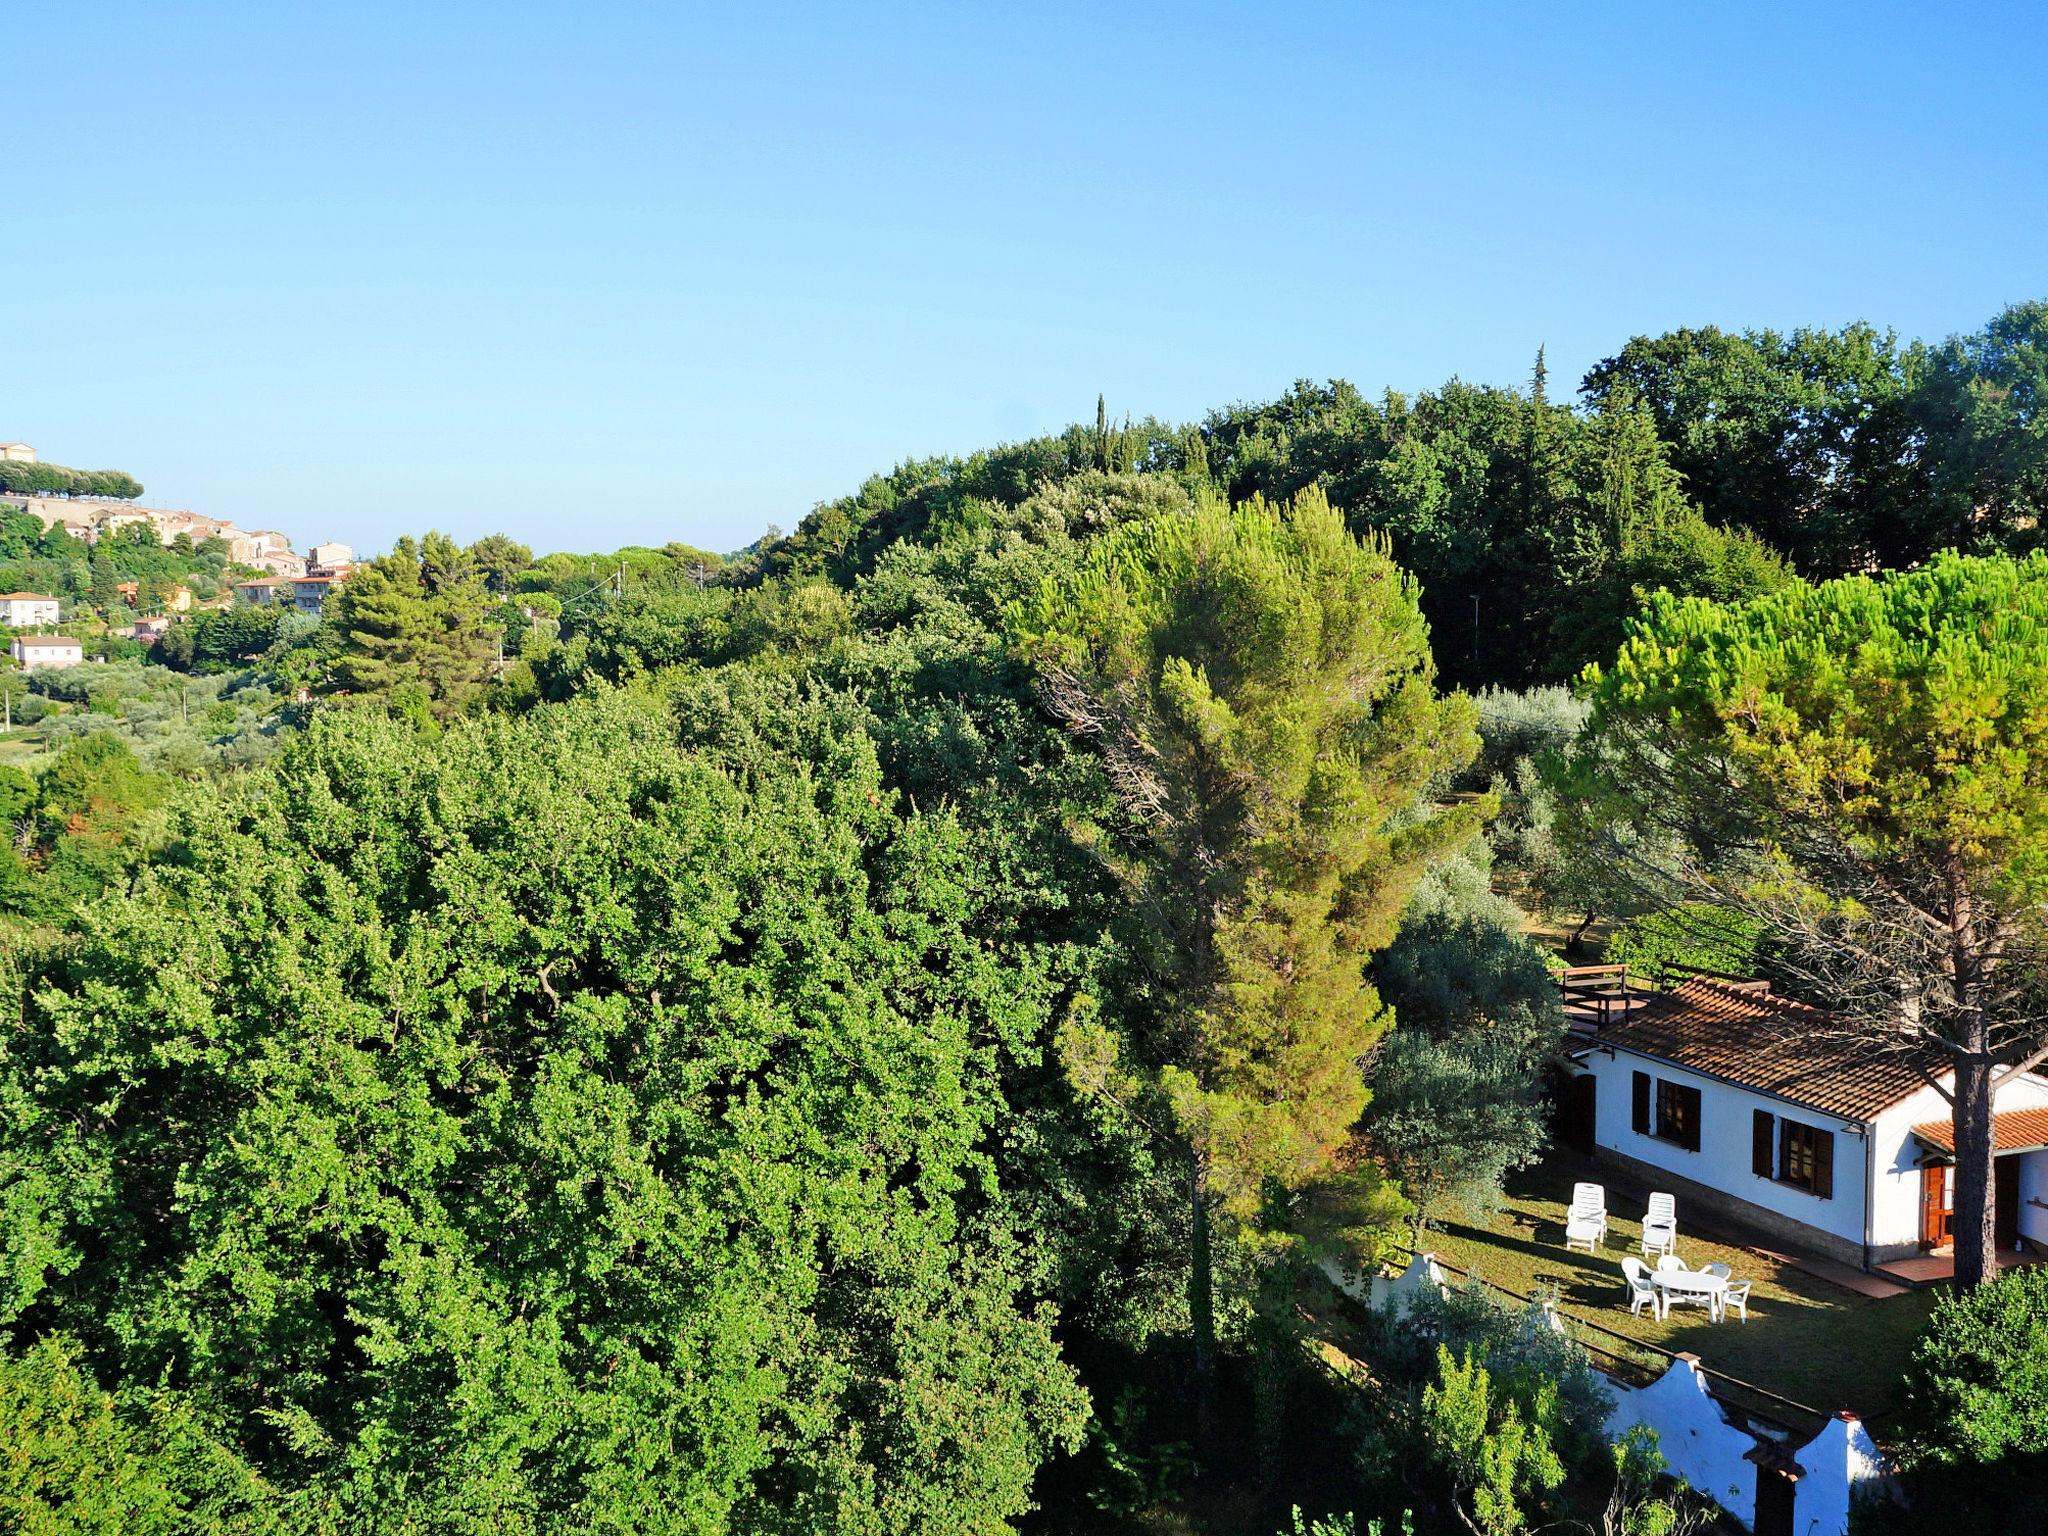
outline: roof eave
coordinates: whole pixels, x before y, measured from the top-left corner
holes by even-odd
[[[1672,1067],[1777,1102],[1794,1106],[1812,1114],[1822,1115],[1864,1128],[1874,1126],[1878,1117],[1906,1100],[1917,1088],[1887,1101],[1865,1115],[1826,1107],[1774,1090],[1758,1086],[1676,1058],[1664,1056],[1625,1042],[1597,1041],[1612,1050],[1631,1054],[1645,1060]]]

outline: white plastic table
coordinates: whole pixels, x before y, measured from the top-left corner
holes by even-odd
[[[1667,1302],[1681,1296],[1689,1300],[1706,1299],[1711,1321],[1719,1322],[1722,1311],[1722,1299],[1729,1285],[1728,1279],[1703,1270],[1664,1269],[1651,1272],[1652,1283],[1665,1293]]]

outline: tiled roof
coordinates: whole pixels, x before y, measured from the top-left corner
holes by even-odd
[[[2048,1107],[2033,1108],[1996,1112],[1992,1116],[1995,1152],[2026,1150],[2048,1146]],[[1928,1145],[1944,1153],[1952,1154],[1954,1150],[1953,1125],[1952,1119],[1914,1125],[1913,1134]]]
[[[21,600],[46,601],[54,601],[55,599],[46,595],[27,592],[11,592],[0,595],[0,601]]]
[[[17,642],[26,645],[51,645],[68,646],[82,649],[82,643],[75,638],[66,636],[40,635],[22,635],[16,637]]]
[[[1827,1113],[1864,1122],[1911,1095],[1927,1081],[1909,1060],[1881,1055],[1816,1032],[1829,1018],[1824,1011],[1750,987],[1695,977],[1649,998],[1640,1008],[1596,1033],[1597,1043],[1662,1060]],[[1930,1060],[1923,1064],[1938,1074],[1941,1065]]]

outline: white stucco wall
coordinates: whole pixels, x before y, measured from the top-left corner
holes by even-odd
[[[1758,1446],[1755,1438],[1731,1425],[1708,1393],[1705,1379],[1691,1362],[1675,1361],[1658,1380],[1641,1389],[1609,1382],[1615,1406],[1605,1428],[1609,1439],[1617,1441],[1638,1424],[1653,1430],[1658,1438],[1657,1447],[1675,1475],[1712,1500],[1747,1529],[1753,1529],[1758,1468],[1745,1457]]]
[[[2019,1228],[2021,1236],[2048,1247],[2048,1151],[2039,1151],[2021,1155]]]
[[[1881,1247],[1919,1243],[1922,1233],[1922,1177],[1919,1162],[1925,1151],[1911,1133],[1912,1125],[1951,1119],[1952,1106],[1943,1093],[1930,1084],[1879,1116],[1872,1135],[1879,1173],[1873,1210],[1873,1244]],[[2048,1154],[2026,1154],[2021,1158],[2020,1228],[2023,1235],[2048,1243],[2048,1211],[2028,1204],[2030,1194],[2048,1202]],[[2007,1080],[1998,1088],[1995,1111],[2048,1106],[2048,1080],[2029,1074]],[[1952,1084],[1952,1074],[1943,1075],[1943,1087]]]
[[[1596,1094],[1596,1137],[1599,1144],[1857,1244],[1862,1245],[1867,1152],[1862,1126],[1674,1067],[1619,1051],[1610,1056],[1596,1047],[1583,1063],[1600,1081]],[[1832,1198],[1823,1199],[1798,1188],[1757,1176],[1752,1170],[1752,1116],[1759,1109],[1835,1132]],[[1701,1096],[1701,1149],[1696,1152],[1632,1129],[1632,1075],[1636,1072],[1698,1088]],[[1686,1214],[1682,1198],[1679,1203],[1679,1231],[1685,1232]]]
[[[1872,1146],[1878,1171],[1872,1213],[1872,1245],[1879,1248],[1919,1243],[1922,1233],[1922,1174],[1919,1163],[1925,1149],[1909,1133],[1914,1124],[1948,1119],[1952,1112],[1949,1101],[1932,1085],[1923,1087],[1905,1101],[1881,1113],[1873,1129]]]
[[[1881,1452],[1860,1421],[1837,1417],[1794,1456],[1804,1475],[1794,1485],[1793,1532],[1812,1532],[1816,1536],[1841,1536],[1849,1530],[1851,1507],[1858,1493],[1871,1483],[1881,1483],[1887,1475]]]
[[[30,627],[40,625],[53,625],[59,622],[59,601],[53,598],[27,598],[23,599],[10,599],[0,602],[0,621],[14,627]]]

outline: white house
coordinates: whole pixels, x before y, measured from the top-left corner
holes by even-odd
[[[28,444],[20,442],[0,443],[0,461],[33,464],[37,462],[36,450]]]
[[[15,637],[11,643],[10,650],[14,660],[26,671],[67,667],[79,664],[83,659],[81,643],[73,637],[45,635],[24,635]]]
[[[234,589],[237,598],[244,603],[262,606],[271,604],[280,600],[280,596],[289,597],[289,593],[283,590],[290,586],[287,580],[273,577],[247,580],[236,583]]]
[[[1954,1187],[1949,1103],[1928,1076],[1946,1087],[1952,1075],[1940,1058],[1875,1057],[1829,1033],[1826,1013],[1772,994],[1765,983],[1692,978],[1588,1027],[1572,1042],[1573,1077],[1563,1087],[1562,1136],[1678,1198],[1682,1226],[1687,1206],[1863,1268],[1949,1249]],[[1997,1236],[2001,1247],[2048,1243],[2048,1128],[2048,1081],[2029,1072],[2002,1082],[1994,1106]]]
[[[45,625],[53,626],[59,622],[59,600],[53,596],[24,592],[0,593],[0,622],[12,627],[21,628]]]
[[[342,543],[330,541],[317,544],[308,551],[306,558],[309,567],[331,568],[352,565],[354,558],[351,547]]]
[[[346,579],[345,575],[333,574],[318,574],[296,578],[290,582],[293,602],[301,612],[317,615],[321,613],[332,590]]]

